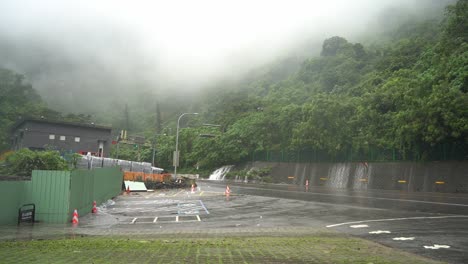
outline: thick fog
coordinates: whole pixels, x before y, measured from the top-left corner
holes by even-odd
[[[120,1],[112,0],[100,1],[84,0],[80,1],[44,0],[40,1],[4,0],[0,2],[0,66],[9,68],[25,75],[52,108],[74,111],[81,109],[98,109],[97,105],[115,101],[124,101],[128,94],[151,94],[164,97],[176,93],[189,95],[216,80],[238,76],[254,68],[278,58],[294,55],[300,46],[304,52],[304,45],[310,45],[310,49],[305,49],[312,56],[320,52],[313,47],[319,47],[324,38],[339,35],[355,42],[369,30],[379,30],[401,20],[430,13],[454,1],[424,0],[329,0],[325,1],[295,0],[270,1],[266,0],[208,1]]]

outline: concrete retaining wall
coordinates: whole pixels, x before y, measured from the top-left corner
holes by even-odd
[[[310,186],[325,186],[333,188],[343,188],[359,190],[374,189],[399,190],[429,192],[468,193],[468,161],[452,162],[430,162],[426,163],[404,162],[346,163],[288,163],[252,162],[247,164],[243,169],[270,167],[273,180],[278,183],[282,182],[303,185],[308,179]]]

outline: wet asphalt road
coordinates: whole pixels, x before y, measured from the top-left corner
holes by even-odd
[[[282,185],[260,185],[237,183],[229,183],[233,193],[260,196],[274,197],[302,201],[307,201],[311,204],[322,206],[318,215],[306,209],[288,213],[290,217],[308,218],[318,225],[322,225],[328,229],[349,234],[374,241],[389,246],[432,258],[452,263],[468,263],[468,194],[420,193],[413,193],[397,191],[376,190],[362,191],[327,189],[323,187],[310,187],[307,191],[304,186]],[[204,182],[203,184],[224,187],[227,183]]]
[[[450,263],[468,263],[468,194],[419,193],[373,190],[366,191],[332,190],[319,187],[311,187],[307,192],[304,187],[291,185],[262,185],[235,183],[229,183],[231,194],[228,198],[224,194],[227,183],[214,181],[198,181],[199,186],[193,193],[190,189],[180,190],[157,190],[153,192],[124,194],[105,204],[100,205],[97,214],[89,214],[81,218],[78,228],[68,225],[36,225],[32,227],[25,226],[17,229],[4,228],[0,229],[0,238],[5,239],[33,239],[52,236],[89,235],[111,235],[163,237],[184,237],[244,235],[298,235],[315,234],[319,232],[339,232],[375,241],[381,244]]]

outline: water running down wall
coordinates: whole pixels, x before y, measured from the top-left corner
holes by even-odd
[[[251,162],[243,166],[238,166],[234,169],[241,169],[248,170],[253,167],[258,168],[271,168],[270,176],[272,177],[275,183],[287,183],[291,184],[304,185],[307,179],[311,186],[323,186],[331,188],[360,190],[375,189],[396,190],[422,192],[438,192],[461,193],[468,193],[468,161],[448,161],[446,162],[429,162],[425,163],[409,162],[376,162],[370,163],[364,162],[342,163],[294,163],[272,162]]]
[[[228,166],[224,166],[216,170],[209,176],[209,180],[224,180],[226,175],[234,166],[232,165],[226,165]]]

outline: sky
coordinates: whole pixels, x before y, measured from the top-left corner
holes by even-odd
[[[69,101],[107,93],[126,93],[131,91],[136,93],[149,90],[161,93],[165,91],[199,89],[214,80],[244,73],[251,69],[288,54],[298,45],[307,40],[314,40],[318,43],[329,37],[338,35],[354,41],[371,28],[375,28],[376,18],[393,8],[408,10],[408,14],[421,14],[434,5],[442,6],[447,1],[429,0],[329,0],[325,1],[305,0],[244,0],[152,1],[86,0],[76,1],[54,0],[1,0],[0,5],[0,66],[7,67],[25,75],[47,100],[52,101],[59,95]]]

